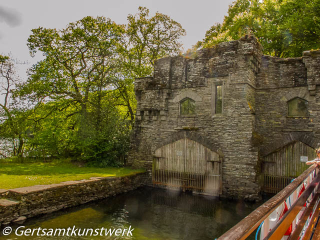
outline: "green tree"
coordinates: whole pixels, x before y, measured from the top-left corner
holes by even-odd
[[[175,21],[168,16],[157,12],[154,16],[149,17],[149,10],[144,7],[139,7],[139,13],[127,16],[128,22],[125,27],[126,31],[125,30],[123,50],[121,55],[122,59],[122,68],[114,82],[116,89],[115,93],[120,105],[125,106],[127,110],[127,114],[133,123],[135,112],[135,107],[136,103],[133,89],[134,89],[133,83],[135,78],[140,78],[150,76],[153,70],[154,61],[165,56],[175,55],[181,53],[181,47],[180,38],[185,35],[185,31],[182,27],[181,24]]]
[[[40,28],[32,30],[33,34],[28,38],[28,44],[31,54],[41,51],[46,58],[37,64],[31,69],[31,74],[27,82],[20,91],[24,94],[28,94],[36,99],[42,99],[48,97],[52,100],[69,99],[81,105],[81,110],[84,115],[89,101],[89,94],[99,89],[106,89],[111,86],[110,76],[117,65],[118,50],[120,46],[121,36],[124,28],[103,17],[94,18],[90,17],[86,17],[76,22],[69,24],[66,29],[61,30]]]
[[[4,96],[3,101],[0,105],[0,137],[3,139],[1,147],[2,149],[2,155],[8,154],[12,151],[12,155],[21,157],[23,153],[24,139],[25,129],[26,125],[25,120],[27,116],[24,108],[22,102],[17,103],[12,97],[12,92],[15,88],[17,83],[18,83],[18,79],[15,73],[15,67],[13,62],[8,56],[4,56],[0,55],[0,93]],[[9,149],[5,142],[10,142]]]
[[[210,47],[218,43],[238,39],[249,32],[254,34],[259,40],[263,47],[265,54],[280,57],[296,57],[301,56],[303,51],[312,49],[316,49],[320,47],[320,0],[266,0],[262,1],[256,0],[238,0],[229,6],[228,14],[225,18],[222,24],[215,24],[207,32],[203,41],[197,43],[196,47]]]
[[[34,104],[41,107],[35,108],[36,112],[33,116],[33,121],[36,123],[32,130],[33,138],[33,146],[37,146],[38,149],[47,149],[51,145],[53,150],[56,143],[55,138],[59,143],[59,139],[64,133],[56,130],[58,126],[63,126],[60,120],[67,122],[76,122],[76,126],[73,127],[73,131],[68,131],[69,126],[61,127],[71,135],[73,145],[77,142],[79,146],[84,146],[83,142],[88,141],[95,136],[89,135],[87,129],[94,129],[97,133],[101,128],[101,111],[102,107],[93,108],[93,105],[98,106],[102,106],[102,100],[110,95],[108,90],[113,88],[112,82],[114,78],[114,74],[119,65],[119,55],[124,27],[116,24],[110,20],[103,17],[91,18],[93,17],[86,17],[76,22],[69,24],[66,28],[61,30],[41,28],[31,30],[33,33],[28,40],[28,44],[31,54],[38,52],[42,52],[45,58],[32,67],[30,71],[30,75],[26,83],[21,85],[19,89],[20,96],[34,100]],[[90,121],[90,114],[95,116],[98,120],[94,122]],[[56,134],[54,138],[49,130]],[[72,149],[77,153],[80,149]],[[78,137],[73,137],[75,131]],[[98,96],[93,99],[93,94]],[[82,157],[86,159],[87,155]]]
[[[44,158],[48,156],[55,157],[68,157],[75,155],[77,132],[75,129],[76,123],[75,115],[80,108],[80,105],[76,106],[72,104],[73,103],[68,100],[63,99],[59,101],[50,101],[46,103],[41,102],[29,110],[27,130],[26,132],[25,155],[29,157]],[[78,109],[73,109],[77,107]]]
[[[149,10],[144,7],[139,7],[139,13],[135,15],[128,15],[128,23],[126,27],[127,44],[126,45],[126,56],[128,59],[129,69],[134,72],[136,77],[142,77],[150,75],[152,72],[152,66],[154,65],[154,61],[165,56],[174,55],[181,53],[181,47],[180,38],[185,35],[185,31],[180,24],[172,19],[168,16],[157,12],[153,17],[149,17]]]
[[[133,82],[136,77],[144,77],[151,74],[154,60],[163,56],[178,53],[180,48],[179,37],[185,33],[180,25],[165,15],[158,13],[153,17],[148,17],[149,11],[145,8],[139,8],[139,13],[135,15],[128,15],[128,25],[118,25],[109,20],[102,17],[86,17],[74,23],[70,23],[65,29],[60,30],[43,28],[33,29],[27,43],[31,53],[43,52],[44,59],[32,67],[27,82],[19,87],[18,92],[21,98],[25,97],[34,100],[34,111],[29,119],[33,123],[29,130],[28,151],[35,155],[59,155],[80,157],[86,160],[98,162],[104,165],[116,165],[119,158],[124,158],[129,145],[129,136],[135,113],[135,102]]]

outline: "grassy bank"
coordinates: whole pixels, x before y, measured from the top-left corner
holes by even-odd
[[[66,181],[88,179],[92,177],[105,177],[124,176],[144,171],[141,168],[140,170],[127,168],[101,168],[80,166],[68,161],[57,161],[57,160],[49,162],[35,162],[19,163],[12,161],[0,161],[0,189],[10,189],[38,185],[43,185],[63,182]]]

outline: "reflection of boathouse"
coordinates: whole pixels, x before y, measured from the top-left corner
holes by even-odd
[[[261,46],[253,36],[247,36],[237,41],[222,43],[213,48],[200,50],[192,60],[182,56],[162,58],[155,63],[154,76],[136,80],[135,89],[137,100],[137,115],[129,162],[135,166],[153,169],[153,184],[176,188],[180,187],[209,194],[256,199],[261,189],[268,192],[277,191],[305,169],[305,164],[300,161],[302,156],[314,157],[314,148],[318,146],[320,130],[320,87],[320,51],[305,52],[302,58],[283,59],[262,55]]]

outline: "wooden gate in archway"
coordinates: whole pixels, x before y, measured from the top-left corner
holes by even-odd
[[[164,146],[156,150],[153,162],[152,180],[154,185],[185,190],[217,196],[221,194],[222,188],[222,158],[217,153],[212,151],[208,148],[199,143],[187,138],[184,138]]]
[[[263,181],[262,186],[262,191],[269,193],[277,193],[289,184],[293,179],[297,177],[305,171],[309,166],[305,164],[305,160],[312,160],[317,157],[315,151],[316,150],[301,142],[293,142],[269,154],[263,158],[262,165],[262,177]]]

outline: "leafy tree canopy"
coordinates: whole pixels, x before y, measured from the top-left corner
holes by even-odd
[[[249,32],[253,33],[259,40],[264,49],[264,54],[280,57],[297,57],[301,56],[303,51],[320,48],[320,0],[237,0],[230,5],[227,15],[222,24],[215,24],[207,31],[203,41],[197,43],[196,47],[210,47],[218,43],[238,39]]]
[[[118,25],[110,20],[103,17],[86,17],[74,23],[69,24],[66,29],[61,30],[41,28],[31,30],[33,34],[28,38],[28,46],[32,55],[40,51],[46,58],[34,66],[30,71],[30,76],[27,83],[20,88],[20,95],[31,97],[38,100],[47,97],[54,100],[66,98],[81,104],[83,109],[87,107],[90,93],[113,88],[116,89],[115,93],[120,105],[125,106],[132,121],[134,117],[135,101],[133,93],[133,82],[135,78],[149,76],[152,72],[152,67],[155,60],[164,56],[179,53],[181,45],[178,39],[186,33],[182,26],[164,14],[156,13],[154,17],[150,17],[148,8],[139,7],[139,14],[128,16],[128,25]]]
[[[168,16],[157,12],[154,16],[149,17],[149,10],[144,7],[139,7],[139,11],[137,14],[128,16],[128,22],[125,28],[123,51],[121,52],[122,60],[121,58],[122,67],[121,71],[118,71],[118,77],[114,83],[117,89],[115,97],[120,101],[119,103],[127,108],[128,113],[133,123],[136,102],[133,89],[134,88],[133,83],[135,78],[139,78],[149,76],[152,74],[154,61],[165,56],[174,55],[181,53],[181,47],[180,38],[185,35],[185,31],[180,24],[172,19]]]
[[[32,67],[30,76],[26,84],[22,86],[20,94],[24,95],[33,96],[39,99],[46,97],[55,100],[62,98],[67,98],[80,104],[85,108],[88,102],[90,93],[95,91],[99,88],[106,88],[111,83],[110,76],[117,63],[117,54],[120,46],[121,36],[124,30],[122,26],[117,25],[110,20],[103,17],[94,18],[92,17],[86,17],[76,22],[69,24],[66,29],[61,30],[40,28],[32,30],[33,34],[28,38],[28,46],[33,56],[37,51],[41,51],[45,57],[42,61]]]
[[[127,50],[127,57],[130,63],[129,68],[134,71],[136,77],[143,77],[151,74],[153,65],[155,60],[170,55],[175,55],[181,53],[181,47],[180,38],[185,35],[185,31],[182,27],[181,24],[175,21],[168,16],[157,12],[153,17],[149,17],[149,10],[144,7],[139,7],[139,13],[135,15],[128,15],[128,23],[126,26],[126,34],[127,40],[126,44]]]
[[[149,18],[149,9],[140,7],[137,14],[128,16],[128,23],[124,25],[119,25],[103,17],[86,17],[76,22],[70,24],[64,29],[59,30],[40,27],[33,30],[28,40],[28,45],[31,55],[41,52],[45,58],[30,69],[27,82],[19,85],[14,96],[33,100],[32,109],[27,110],[27,125],[23,136],[25,152],[30,156],[56,156],[71,157],[96,162],[99,166],[117,165],[119,160],[125,158],[129,147],[129,138],[135,114],[134,78],[149,76],[152,72],[154,61],[159,58],[180,53],[181,44],[178,39],[186,33],[181,25],[164,14],[157,13]]]

